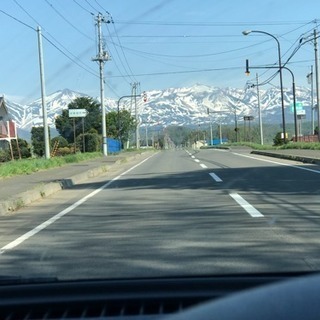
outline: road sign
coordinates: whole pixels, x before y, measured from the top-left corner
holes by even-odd
[[[246,121],[250,121],[254,119],[254,117],[252,116],[244,116],[244,120]]]
[[[304,107],[302,102],[296,102],[296,111],[304,109],[302,108]],[[290,106],[290,110],[293,114],[294,112],[294,106],[292,103]]]
[[[302,109],[298,110],[297,111],[297,115],[306,115],[306,110]]]
[[[89,112],[85,109],[71,109],[67,110],[69,111],[69,117],[86,117]]]

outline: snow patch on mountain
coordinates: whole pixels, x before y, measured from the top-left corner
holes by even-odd
[[[145,103],[142,98],[137,98],[137,107],[141,126],[148,125],[168,126],[173,124],[180,125],[196,125],[200,123],[208,123],[211,121],[222,121],[226,123],[234,123],[235,114],[240,122],[244,116],[251,115],[258,119],[257,94],[256,88],[253,88],[245,90],[237,88],[223,88],[213,87],[202,84],[196,84],[190,87],[174,88],[168,88],[164,90],[152,90],[147,93],[147,100]],[[15,102],[6,100],[7,105],[12,118],[16,121],[19,128],[30,131],[32,126],[40,126],[43,124],[42,115],[42,100],[38,99],[28,105],[22,105]],[[266,90],[259,90],[260,94],[260,103],[264,122],[275,123],[280,123],[282,111],[281,106],[281,97],[279,88],[274,87]],[[76,98],[88,95],[67,89],[63,89],[46,96],[47,116],[49,126],[54,127],[54,119]],[[304,104],[307,114],[307,119],[310,114],[310,89],[302,87],[296,87],[297,102]],[[293,115],[290,110],[293,101],[291,89],[284,89],[284,95],[286,122],[293,122]],[[117,110],[118,101],[110,98],[105,98],[106,111]],[[130,98],[121,100],[119,107],[127,109],[134,113],[134,106]]]

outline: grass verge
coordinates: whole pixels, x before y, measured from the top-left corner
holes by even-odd
[[[16,175],[20,175],[29,174],[42,170],[44,170],[62,166],[71,163],[77,163],[83,161],[94,159],[102,157],[102,153],[98,152],[94,153],[82,153],[64,156],[62,157],[56,157],[48,159],[39,158],[35,159],[25,159],[12,161],[0,164],[0,178],[4,178],[11,177]]]
[[[224,144],[221,146],[222,148],[236,146],[244,146],[249,147],[255,150],[271,150],[292,149],[303,149],[316,150],[320,150],[320,143],[318,142],[309,142],[311,143],[305,142],[290,142],[286,144],[280,146],[266,145],[261,145],[256,143],[242,142],[240,143],[234,143]]]

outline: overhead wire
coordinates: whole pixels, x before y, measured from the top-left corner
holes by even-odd
[[[74,29],[82,35],[88,39],[92,41],[94,41],[91,37],[81,31],[78,27],[71,23],[69,19],[68,19],[58,10],[54,7],[52,3],[51,3],[47,0],[44,1],[60,16],[67,24],[68,24]]]
[[[133,21],[119,20],[118,23],[121,24],[134,24],[141,25],[174,26],[201,26],[199,27],[205,26],[220,27],[224,26],[225,27],[244,26],[257,25],[262,26],[291,25],[295,25],[310,22],[308,21],[294,21],[278,22],[280,21],[271,22],[265,23],[267,22],[233,22],[235,23],[227,22],[175,22],[153,21],[136,21],[138,20]]]
[[[171,71],[147,73],[134,74],[135,77],[142,76],[151,76],[162,75],[181,74],[193,73],[204,72],[223,71],[239,69],[242,69],[242,67],[234,66],[236,67],[228,67],[216,68],[198,69],[194,70],[178,71]],[[116,75],[112,75],[109,77],[114,78],[118,78],[123,76]]]
[[[130,83],[127,79],[128,76],[130,79],[130,74],[129,76],[128,72],[125,67],[121,59],[118,51],[116,46],[114,46],[117,57],[118,57],[121,64],[123,68],[128,75],[127,76],[123,74],[119,66],[118,65],[117,61],[114,58],[113,61],[117,69],[127,83],[130,84]],[[110,32],[108,27],[107,29],[109,33],[110,36]],[[111,52],[110,48],[109,51]]]
[[[77,0],[73,0],[74,4],[75,3],[81,8],[88,13],[92,15],[94,15],[94,13],[90,11],[80,4]]]
[[[119,47],[122,53],[123,59],[124,57],[124,63],[122,60],[119,53],[118,54],[117,46],[114,46],[115,49],[119,58],[120,62],[122,65],[124,69],[128,73],[130,77],[133,82],[137,82],[137,78],[136,80],[132,75],[133,75],[133,72],[127,58],[122,45],[116,29],[114,23],[112,19],[112,23],[116,37],[117,38]],[[109,29],[108,28],[109,35],[111,38],[111,33]],[[113,41],[112,43],[114,43]]]
[[[84,1],[95,11],[99,12],[99,10],[97,10],[94,6],[93,8],[92,4],[87,0]]]
[[[33,30],[33,31],[37,31],[36,28],[35,28],[28,24],[22,21],[6,12],[1,9],[0,8],[0,12],[14,20],[19,23]]]
[[[60,48],[52,41],[42,34],[43,38],[45,39],[52,45],[61,53],[71,61],[78,66],[96,77],[100,77],[98,75],[91,67],[87,66],[87,64],[82,61],[69,50],[52,35],[44,28],[43,29],[59,46],[63,48],[66,52],[65,52]],[[38,25],[41,26],[41,25],[24,7],[16,0],[13,1]],[[72,57],[68,56],[71,55]]]

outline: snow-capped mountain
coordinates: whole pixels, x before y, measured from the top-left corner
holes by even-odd
[[[226,123],[233,123],[236,115],[239,122],[243,120],[243,116],[253,116],[258,122],[257,92],[256,88],[252,88],[245,90],[234,88],[221,88],[198,84],[191,87],[175,88],[170,88],[163,90],[155,90],[147,92],[147,101],[144,102],[142,97],[137,99],[137,105],[141,126],[146,124],[151,125],[165,126],[172,125],[195,125],[212,121],[222,121]],[[20,129],[30,130],[32,126],[42,125],[42,109],[41,98],[28,105],[21,105],[12,101],[6,101],[9,111]],[[260,90],[260,104],[264,122],[275,123],[280,123],[282,111],[281,106],[281,97],[279,88],[273,88],[266,90]],[[85,94],[66,89],[56,92],[46,97],[48,122],[49,126],[54,127],[54,119],[64,109],[77,97],[86,96]],[[299,86],[296,90],[296,101],[303,104],[308,119],[310,112],[310,90]],[[284,92],[285,104],[285,114],[287,123],[293,123],[293,115],[290,109],[293,100],[291,90],[285,88]],[[106,98],[105,103],[107,111],[116,110],[117,106],[117,100]],[[135,109],[130,98],[121,100],[120,108]]]

